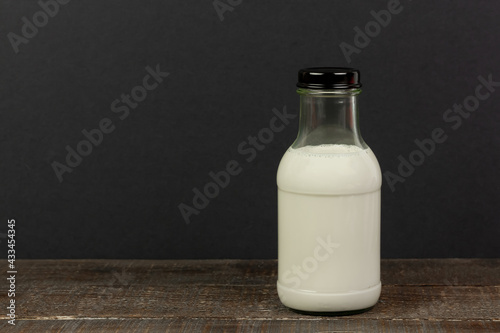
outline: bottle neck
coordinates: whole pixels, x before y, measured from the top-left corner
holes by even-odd
[[[300,96],[300,114],[299,129],[297,138],[291,148],[299,148],[307,146],[313,146],[329,144],[348,145],[352,145],[364,149],[368,148],[361,136],[359,128],[358,113],[358,96],[361,91],[360,89],[338,90],[321,90],[297,89]]]

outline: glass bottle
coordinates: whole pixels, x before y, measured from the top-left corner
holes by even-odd
[[[379,165],[375,156],[361,137],[358,121],[358,97],[361,91],[360,75],[357,69],[325,67],[321,68],[307,68],[299,71],[298,93],[300,97],[300,116],[298,136],[281,160],[277,174],[278,196],[278,294],[283,304],[294,309],[313,312],[337,312],[363,310],[375,305],[381,293],[380,272],[380,191],[382,179]]]

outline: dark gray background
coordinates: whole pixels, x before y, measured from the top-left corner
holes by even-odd
[[[268,125],[274,108],[298,114],[298,98],[295,91],[297,69],[310,66],[351,66],[361,69],[364,90],[361,96],[361,128],[363,137],[377,155],[382,171],[396,172],[399,154],[407,157],[415,148],[414,140],[428,137],[434,128],[443,127],[449,138],[393,193],[384,180],[382,212],[382,256],[388,258],[429,257],[499,257],[500,123],[500,87],[454,132],[443,121],[443,112],[473,93],[480,75],[500,81],[499,44],[499,1],[400,1],[404,9],[348,64],[338,45],[343,41],[353,44],[355,26],[362,27],[373,19],[369,11],[387,9],[387,1],[244,1],[220,21],[211,1],[70,1],[15,54],[6,36],[10,31],[20,35],[23,15],[30,19],[41,7],[34,1],[2,1],[0,13],[1,37],[0,163],[1,231],[6,233],[8,217],[17,219],[17,257],[28,258],[276,258],[277,252],[276,193],[275,176],[280,158],[296,136],[297,118],[248,164],[237,150],[239,144]],[[191,204],[194,186],[200,188],[209,181],[208,172],[222,170],[230,159],[240,162],[244,170],[187,225],[178,210],[179,203]],[[89,156],[60,184],[50,164],[54,161],[64,162],[66,145],[73,147],[83,138],[81,130],[94,128],[106,116],[117,126]],[[142,82],[146,66],[157,66],[171,75],[122,121],[110,109],[111,102]]]

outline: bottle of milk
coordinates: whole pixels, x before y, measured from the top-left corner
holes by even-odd
[[[277,174],[278,196],[278,278],[277,287],[280,300],[285,305],[294,309],[313,312],[332,312],[355,311],[369,308],[376,304],[381,293],[380,272],[380,203],[381,173],[376,157],[361,137],[358,121],[358,97],[361,91],[360,74],[357,69],[324,67],[303,69],[299,71],[298,93],[300,97],[300,118],[298,136],[281,160]]]

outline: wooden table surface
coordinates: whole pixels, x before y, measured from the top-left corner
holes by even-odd
[[[245,332],[500,332],[500,259],[428,259],[424,260],[382,260],[382,293],[379,303],[370,311],[355,315],[339,316],[315,316],[297,313],[283,306],[279,301],[276,290],[277,264],[275,260],[184,260],[180,261],[138,260],[18,260],[16,283],[16,326],[8,324],[5,310],[8,303],[6,282],[2,283],[0,332]]]

